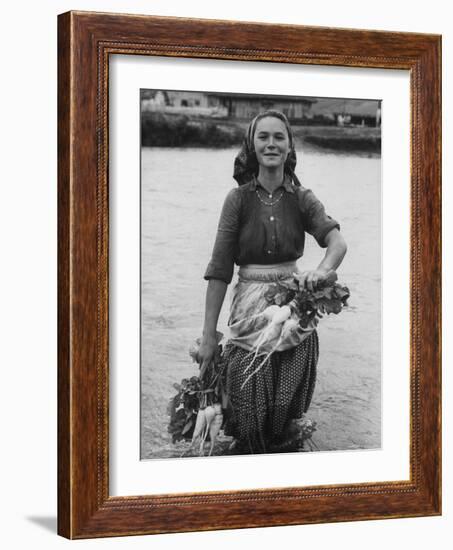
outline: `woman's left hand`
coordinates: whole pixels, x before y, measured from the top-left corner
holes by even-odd
[[[330,271],[331,270],[319,269],[305,271],[299,274],[297,274],[297,278],[301,287],[305,287],[309,290],[312,291],[316,290],[321,282],[325,281]]]

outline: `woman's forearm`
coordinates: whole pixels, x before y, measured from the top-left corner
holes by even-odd
[[[225,296],[227,287],[227,283],[218,279],[209,279],[206,295],[205,315],[203,335],[209,337],[215,337],[216,334],[217,324],[220,312]]]
[[[342,235],[337,229],[333,229],[326,237],[327,250],[325,256],[317,268],[328,271],[337,269],[341,263],[347,251],[347,245]]]

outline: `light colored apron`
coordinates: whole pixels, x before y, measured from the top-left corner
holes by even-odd
[[[238,280],[233,289],[229,319],[228,323],[229,329],[229,342],[251,352],[258,352],[257,356],[266,355],[275,351],[281,351],[295,347],[306,339],[314,329],[314,327],[303,329],[299,327],[289,331],[283,331],[265,342],[260,342],[263,333],[270,322],[262,313],[267,307],[273,304],[272,296],[280,283],[291,285],[298,270],[295,261],[268,265],[250,264],[239,267]],[[291,317],[298,319],[293,312]]]

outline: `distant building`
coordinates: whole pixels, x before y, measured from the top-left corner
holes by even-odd
[[[184,115],[196,117],[206,117],[210,118],[214,117],[221,118],[227,115],[225,108],[221,110],[208,106],[208,100],[207,96],[204,92],[153,90],[142,90],[141,99],[141,108],[143,112],[157,112],[176,115]]]
[[[381,122],[381,101],[376,100],[340,99],[320,98],[313,107],[312,115],[318,119],[323,117],[327,120],[335,121],[338,126],[356,125],[365,126],[380,126]]]
[[[163,90],[141,90],[141,105],[143,110],[149,110],[156,108],[163,107],[170,104],[170,99],[167,91]]]
[[[203,92],[179,91],[157,90],[142,90],[141,96],[142,102],[142,107],[149,107],[150,110],[167,107],[200,107],[204,108],[208,107],[207,95]]]
[[[317,100],[290,96],[272,96],[261,94],[239,94],[211,92],[174,91],[152,90],[142,90],[142,111],[157,111],[169,114],[184,114],[196,116],[219,118],[226,118],[236,120],[249,120],[261,112],[268,109],[275,109],[281,111],[293,122],[301,121],[308,117],[312,105]]]
[[[207,97],[204,92],[180,91],[171,91],[167,92],[170,101],[170,105],[174,107],[198,107],[205,108],[209,107]]]
[[[292,96],[273,96],[262,94],[242,94],[211,92],[207,92],[208,106],[213,107],[226,108],[228,118],[235,119],[250,119],[265,110],[274,109],[282,111],[293,123],[308,117],[312,105],[317,100]]]

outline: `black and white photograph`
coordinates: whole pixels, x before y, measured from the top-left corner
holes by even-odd
[[[381,550],[403,544],[413,550],[450,549],[453,514],[452,438],[453,390],[452,362],[453,270],[453,162],[442,146],[453,143],[453,111],[446,100],[453,91],[453,28],[447,2],[408,5],[387,0],[378,3],[336,2],[226,2],[55,0],[20,2],[4,3],[2,114],[2,320],[2,488],[3,548],[65,550],[69,546],[167,550],[176,543],[186,550],[309,547],[318,550]]]
[[[381,447],[381,105],[380,99],[339,98],[144,89],[140,91],[141,143],[141,459],[152,459],[377,449]]]

